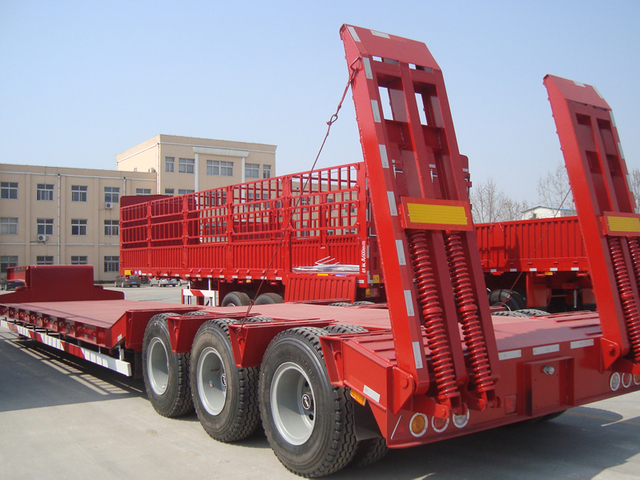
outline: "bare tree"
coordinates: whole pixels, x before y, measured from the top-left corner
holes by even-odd
[[[547,175],[539,179],[537,187],[538,193],[538,199],[541,205],[554,208],[572,208],[573,200],[567,172],[563,163],[560,163],[556,166],[555,171],[548,172]]]
[[[520,219],[522,212],[528,208],[526,202],[521,203],[513,200],[506,195],[503,191],[498,188],[493,178],[489,178],[485,183],[475,183],[470,193],[470,199],[472,206],[472,212],[474,223],[486,223],[506,221]]]
[[[638,213],[640,212],[640,169],[634,169],[629,173],[628,180],[630,189],[634,197],[635,203],[635,212]]]

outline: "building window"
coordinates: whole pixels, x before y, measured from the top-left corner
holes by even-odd
[[[173,196],[175,193],[175,189],[171,188],[165,188],[165,195]]]
[[[71,187],[72,193],[72,199],[70,199],[74,202],[87,202],[87,191],[88,187],[86,186],[73,186]]]
[[[271,165],[263,165],[263,179],[271,178]]]
[[[233,162],[211,160],[207,160],[207,175],[224,176],[233,176]]]
[[[52,265],[54,264],[53,259],[54,261],[54,256],[37,256],[37,265]]]
[[[119,221],[117,220],[105,220],[104,223],[104,235],[107,236],[118,236],[119,234]]]
[[[150,195],[151,193],[151,189],[137,188],[136,191],[136,195]]]
[[[179,161],[179,173],[184,173],[193,174],[194,172],[195,163],[195,159],[180,158]]]
[[[53,201],[53,195],[54,185],[52,184],[37,184],[37,201]]]
[[[78,236],[86,236],[87,234],[87,220],[73,219],[71,221],[72,228],[71,233],[71,235]]]
[[[8,217],[0,218],[0,235],[18,235],[18,218]]]
[[[0,273],[6,273],[8,267],[13,267],[18,265],[18,256],[0,256]]]
[[[119,272],[119,256],[105,256],[104,259],[104,272]]]
[[[84,265],[88,264],[88,257],[86,256],[71,256],[71,265]]]
[[[258,164],[246,163],[245,166],[245,178],[259,178],[259,169],[260,165]]]
[[[173,173],[175,170],[175,158],[173,157],[165,157],[165,171]]]
[[[178,193],[180,194],[178,195],[182,195],[194,193],[194,190],[192,189],[179,189]]]
[[[37,234],[40,235],[53,235],[53,224],[54,220],[52,219],[37,219]]]
[[[105,187],[104,190],[105,196],[104,201],[107,203],[118,203],[119,201],[119,187]]]
[[[18,182],[0,182],[0,199],[18,199]]]

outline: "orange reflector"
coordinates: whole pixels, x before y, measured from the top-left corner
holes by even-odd
[[[465,210],[463,206],[437,205],[432,205],[411,203],[407,203],[407,211],[409,218],[412,223],[448,225],[467,225],[468,221]]]
[[[428,424],[427,417],[423,414],[415,414],[412,418],[410,424],[410,429],[413,436],[419,436],[423,435],[426,431]]]
[[[616,236],[634,236],[640,234],[640,215],[636,214],[604,212],[603,221],[603,226],[606,234]]]
[[[351,389],[350,393],[351,397],[358,403],[364,406],[366,402],[366,398],[361,394]]]

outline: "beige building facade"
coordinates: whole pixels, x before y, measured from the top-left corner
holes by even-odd
[[[116,156],[117,171],[157,171],[157,181],[156,190],[159,194],[176,195],[217,188],[222,186],[269,178],[276,175],[275,145],[226,141],[210,139],[167,135],[158,135]]]
[[[156,174],[148,172],[121,172],[110,170],[103,170],[0,164],[0,275],[5,277],[8,266],[35,264],[90,264],[94,266],[94,276],[96,281],[113,281],[119,270],[119,197],[125,195],[135,195],[137,191],[148,191],[155,194]]]
[[[121,196],[162,194],[177,195],[275,176],[275,146],[269,145],[163,135],[158,135],[116,156],[116,170],[104,170],[0,164],[0,278],[5,277],[8,266],[36,264],[90,264],[94,266],[95,281],[112,282],[119,273],[119,202]]]

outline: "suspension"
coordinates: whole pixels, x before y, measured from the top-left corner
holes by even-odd
[[[626,266],[619,238],[609,238],[608,241],[616,282],[620,297],[630,339],[632,353],[636,362],[640,362],[640,320],[636,303],[634,297],[630,278]],[[630,241],[630,248],[633,259],[635,275],[637,279],[636,262],[636,255],[640,254],[637,243],[632,247]]]
[[[450,407],[453,411],[457,411],[461,408],[460,394],[456,385],[456,379],[454,370],[451,350],[445,330],[443,317],[428,249],[427,237],[424,231],[412,231],[408,236],[410,253],[415,275],[418,292],[418,300],[424,320],[428,346],[431,352],[432,362],[435,376],[439,402]]]
[[[456,305],[465,341],[468,351],[468,362],[471,369],[471,380],[484,401],[491,402],[495,399],[494,385],[491,378],[492,374],[482,328],[478,315],[478,307],[475,300],[469,273],[464,256],[462,242],[458,233],[450,233],[445,236],[446,250],[454,292]]]

